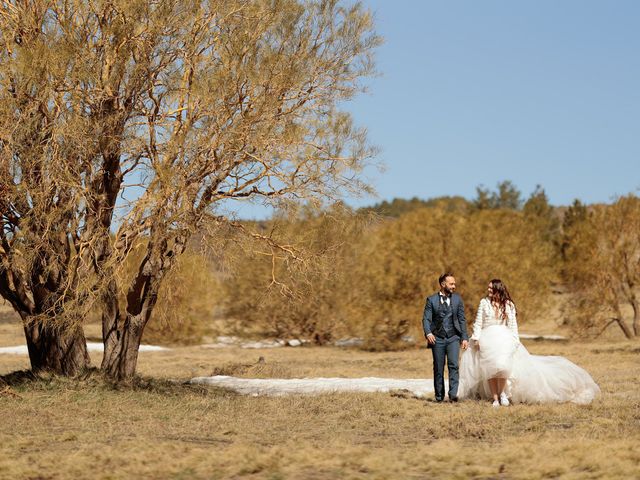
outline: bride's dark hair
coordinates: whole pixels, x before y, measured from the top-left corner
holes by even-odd
[[[505,284],[499,279],[492,279],[490,282],[493,294],[490,302],[495,303],[499,306],[501,317],[503,320],[507,318],[506,309],[507,303],[511,303],[515,309],[515,304],[512,299]]]

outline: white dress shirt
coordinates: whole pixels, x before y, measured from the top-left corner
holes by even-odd
[[[450,297],[445,295],[441,292],[439,292],[440,302],[441,304],[446,303],[449,307],[451,303],[451,299]]]

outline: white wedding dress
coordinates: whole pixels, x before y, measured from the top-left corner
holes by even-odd
[[[504,321],[497,315],[488,298],[483,298],[480,303],[474,325],[470,348],[463,352],[460,364],[460,380],[458,392],[459,398],[475,398],[492,399],[487,379],[497,377],[508,378],[505,392],[513,403],[572,402],[582,404],[590,403],[601,391],[588,372],[561,356],[545,356],[531,355],[519,341],[515,306],[508,303],[506,311],[507,317]],[[479,343],[479,350],[473,345],[474,341]]]

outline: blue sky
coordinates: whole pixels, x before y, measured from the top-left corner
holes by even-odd
[[[378,158],[386,167],[386,171],[368,170],[367,175],[380,197],[350,198],[346,202],[355,207],[395,198],[429,198],[444,195],[460,195],[472,199],[479,184],[492,188],[501,180],[511,180],[527,196],[540,183],[554,205],[569,205],[576,197],[587,203],[611,201],[616,195],[637,192],[640,187],[640,1],[514,0],[363,0],[364,4],[375,13],[377,30],[386,40],[376,56],[380,76],[367,82],[370,91],[346,106],[359,125],[368,128],[370,140],[382,150]],[[258,210],[244,210],[251,216],[258,216]]]

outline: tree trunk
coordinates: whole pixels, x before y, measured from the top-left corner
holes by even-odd
[[[159,288],[165,274],[175,262],[175,258],[184,252],[187,237],[178,237],[174,242],[173,248],[169,248],[169,243],[166,238],[162,238],[155,243],[152,239],[147,246],[147,254],[139,265],[138,272],[128,291],[126,301],[126,313],[120,313],[118,296],[115,280],[111,281],[103,299],[104,304],[102,317],[103,337],[105,351],[101,368],[108,377],[117,382],[130,381],[134,376],[136,371],[139,347],[145,327],[150,318],[157,301]]]
[[[626,321],[621,318],[618,318],[617,321],[624,334],[627,339],[631,339],[634,338],[634,334],[630,327],[629,326]]]
[[[136,371],[139,348],[144,330],[157,300],[157,292],[160,275],[155,276],[144,274],[144,266],[149,261],[145,259],[142,263],[140,272],[127,296],[127,304],[126,313],[120,313],[117,292],[113,281],[104,298],[104,306],[102,318],[103,340],[105,350],[101,368],[107,377],[117,382],[129,382],[134,376]]]
[[[106,375],[113,380],[118,382],[125,381],[129,381],[134,377],[137,367],[138,353],[146,320],[142,314],[133,316],[128,313],[124,319],[119,315],[108,319],[103,317],[103,338],[105,350],[101,368]]]
[[[55,328],[52,324],[42,320],[42,310],[24,286],[28,283],[18,272],[5,268],[3,272],[0,268],[0,295],[9,301],[22,320],[31,366],[33,372],[49,371],[60,375],[73,376],[80,374],[90,367],[90,361],[83,329],[80,324],[63,329]],[[39,301],[41,297],[35,296]]]
[[[32,371],[37,372],[47,371],[66,376],[76,376],[90,368],[90,361],[83,329],[79,326],[63,331],[41,322],[30,322],[23,319],[25,334]]]
[[[632,306],[634,314],[632,326],[635,337],[640,337],[640,307],[637,301],[634,299],[632,302]]]

